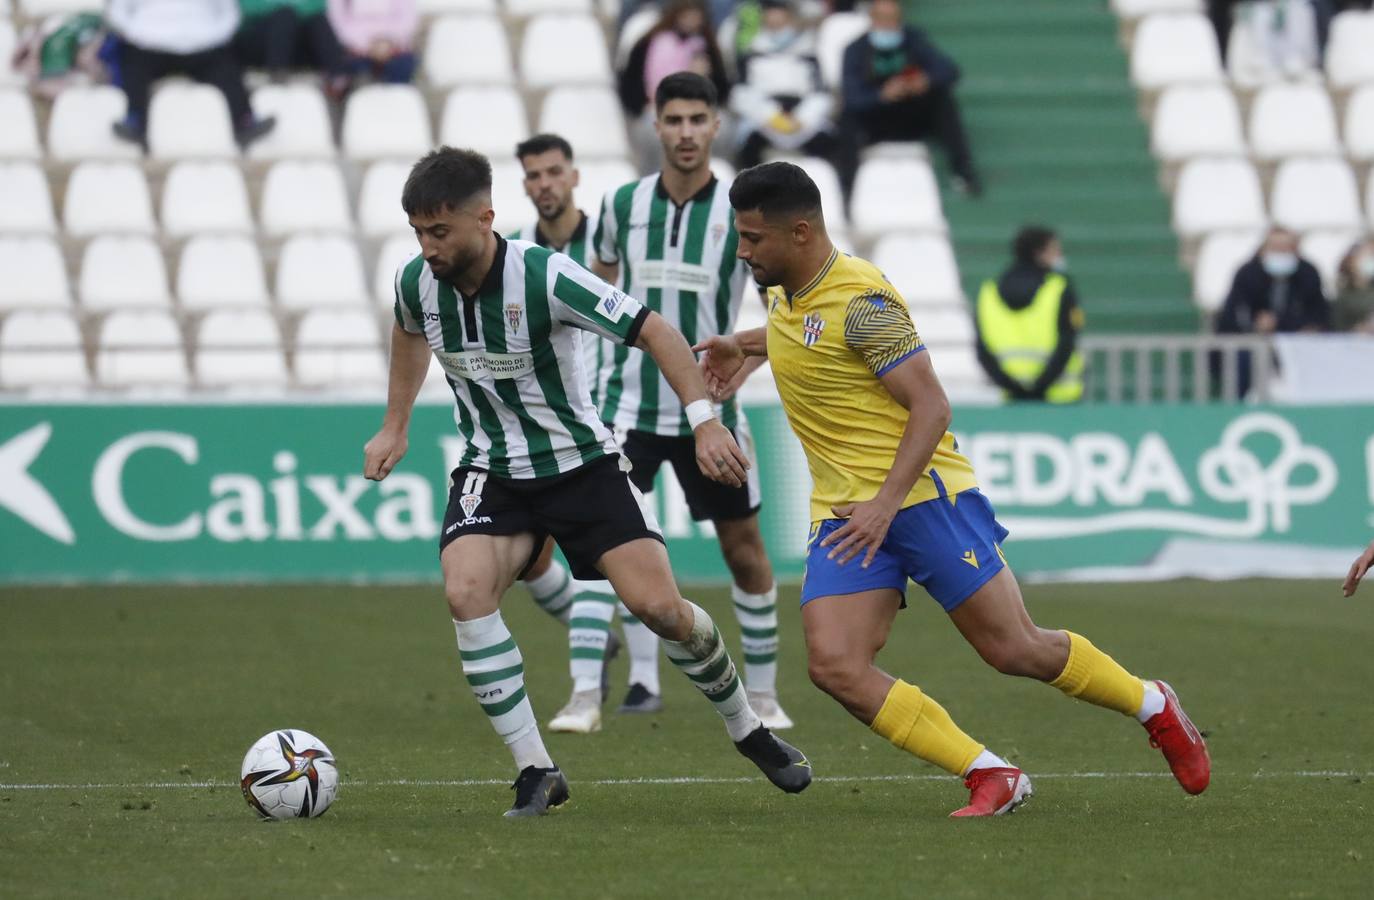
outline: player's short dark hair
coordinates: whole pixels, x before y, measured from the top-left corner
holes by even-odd
[[[401,202],[406,215],[432,216],[449,209],[456,209],[473,197],[483,193],[490,195],[492,184],[492,171],[490,163],[486,157],[472,150],[442,146],[423,157],[414,164],[403,188]]]
[[[515,151],[516,159],[522,161],[525,157],[539,155],[554,150],[558,150],[571,162],[574,158],[573,148],[568,141],[559,135],[548,133],[542,133],[533,136],[517,144]]]
[[[803,217],[813,221],[822,221],[822,207],[819,189],[802,167],[784,161],[766,163],[746,169],[738,174],[730,189],[729,200],[736,212],[758,210],[768,219],[784,216]]]
[[[1040,255],[1051,242],[1057,238],[1056,232],[1047,226],[1039,225],[1028,225],[1021,228],[1014,237],[1011,246],[1013,257],[1018,263],[1035,263]]]
[[[661,112],[665,105],[672,100],[699,100],[705,102],[711,109],[717,109],[719,102],[718,92],[711,80],[697,73],[684,71],[671,74],[661,80],[655,92],[654,100],[656,112]]]

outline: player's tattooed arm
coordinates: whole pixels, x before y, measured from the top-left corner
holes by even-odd
[[[1349,597],[1355,593],[1361,581],[1374,563],[1374,542],[1371,542],[1364,552],[1353,563],[1346,577],[1342,587],[1344,596]]]
[[[387,408],[381,428],[364,446],[364,477],[373,480],[385,479],[408,450],[408,428],[414,403],[428,369],[431,352],[424,335],[407,331],[398,324],[393,326]]]

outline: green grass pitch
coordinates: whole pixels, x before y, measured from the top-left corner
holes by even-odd
[[[1134,721],[1071,701],[1043,685],[1001,677],[982,664],[918,590],[880,661],[941,700],[966,730],[1031,773],[1037,796],[1012,817],[958,823],[945,817],[967,797],[960,783],[899,752],[854,722],[807,682],[794,588],[783,590],[782,698],[799,725],[788,736],[809,754],[818,780],[799,797],[776,792],[734,751],[709,706],[664,662],[666,710],[653,718],[625,718],[610,711],[623,688],[624,661],[614,665],[615,690],[601,734],[545,737],[572,782],[572,803],[545,820],[504,821],[513,768],[461,678],[452,629],[435,588],[192,588],[6,589],[0,596],[0,897],[973,897],[977,896],[1302,897],[1369,896],[1374,889],[1374,655],[1374,595],[1344,600],[1331,582],[1181,584],[1031,587],[1027,602],[1040,624],[1078,629],[1141,675],[1168,677],[1209,739],[1215,764],[1211,789],[1198,799],[1183,795]],[[336,805],[320,820],[257,822],[235,785],[242,753],[257,736],[278,727],[302,727],[326,740],[339,759],[342,781]],[[522,647],[535,711],[545,722],[567,696],[564,634],[517,590],[505,602],[505,615]],[[738,647],[725,591],[692,590]]]

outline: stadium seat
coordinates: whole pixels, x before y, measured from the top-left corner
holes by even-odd
[[[1158,90],[1173,84],[1202,83],[1217,83],[1224,79],[1215,32],[1206,17],[1198,13],[1166,13],[1149,16],[1141,20],[1135,32],[1130,61],[1131,78],[1138,88],[1145,90]]]
[[[339,169],[335,164],[324,162],[284,161],[273,164],[267,175],[262,189],[261,224],[265,233],[271,236],[280,236],[293,231],[330,231],[351,230],[352,225],[345,185]]]
[[[35,164],[23,162],[12,163],[0,163],[0,197],[4,197],[4,202],[0,202],[0,233],[41,234],[50,234],[58,230],[47,181],[42,170]]]
[[[375,259],[373,283],[375,297],[383,309],[392,310],[395,300],[395,275],[398,267],[412,257],[420,249],[413,235],[397,235],[387,239],[377,253]]]
[[[56,243],[45,237],[0,237],[0,293],[0,311],[30,307],[69,307],[72,301],[65,263],[61,252]]]
[[[1374,162],[1374,82],[1360,88],[1353,92],[1347,103],[1345,118],[1344,139],[1349,156],[1355,160],[1363,162]]]
[[[594,12],[591,0],[504,0],[504,11],[509,17],[526,18],[537,15],[553,13],[580,14],[590,15]]]
[[[1122,19],[1134,19],[1160,12],[1204,12],[1204,0],[1111,0],[1110,7]]]
[[[899,234],[887,234],[880,238],[872,252],[872,261],[886,276],[899,293],[913,309],[944,304],[962,303],[963,297],[956,260],[948,240],[943,235]]]
[[[641,7],[627,19],[619,34],[616,43],[613,62],[616,71],[622,71],[627,63],[629,56],[635,45],[654,27],[661,15],[659,8],[652,4]]]
[[[64,89],[54,101],[48,124],[47,141],[49,155],[55,160],[64,162],[88,159],[140,159],[140,150],[135,144],[115,138],[111,125],[125,114],[126,102],[123,93],[112,85],[95,86],[72,86]]]
[[[1334,297],[1337,292],[1338,271],[1340,263],[1355,244],[1361,240],[1363,234],[1359,231],[1342,230],[1328,231],[1311,231],[1302,237],[1299,250],[1300,256],[1311,262],[1321,275],[1325,290],[1328,295]]]
[[[23,78],[9,63],[16,49],[17,37],[14,27],[7,18],[0,17],[0,64],[0,86],[14,85],[19,87],[23,82]]]
[[[1369,221],[1370,227],[1374,229],[1374,176],[1366,180],[1365,204],[1366,212]]]
[[[106,236],[96,237],[85,247],[78,284],[78,293],[82,307],[88,311],[101,311],[129,307],[168,307],[172,303],[162,251],[150,238],[141,236]]]
[[[255,242],[247,236],[215,236],[203,235],[192,238],[182,250],[177,270],[176,295],[182,307],[190,312],[229,307],[266,307],[269,303],[263,262]]]
[[[607,87],[557,87],[550,91],[544,101],[537,132],[558,134],[569,141],[577,158],[617,157],[623,158],[629,155],[629,145],[625,129],[623,112],[615,92]]]
[[[349,96],[343,119],[341,143],[344,152],[350,159],[371,160],[386,158],[416,159],[433,148],[433,136],[424,99],[418,88],[407,84],[373,84],[358,89]]]
[[[510,50],[505,28],[500,19],[493,15],[472,15],[468,16],[446,16],[434,22],[429,30],[422,60],[426,80],[434,89],[483,84],[513,84],[515,79]]]
[[[1352,11],[1339,12],[1332,20],[1325,55],[1326,72],[1331,86],[1337,89],[1350,89],[1362,84],[1374,83],[1374,28],[1374,12]]]
[[[1354,173],[1347,162],[1337,159],[1289,159],[1280,165],[1274,179],[1270,207],[1275,222],[1301,232],[1316,229],[1358,229],[1361,225],[1358,189]]]
[[[181,238],[197,233],[250,233],[254,228],[247,190],[240,168],[234,162],[180,162],[170,170],[163,188],[161,211],[161,221],[164,233],[173,238]]]
[[[577,161],[577,167],[579,171],[579,183],[574,195],[579,207],[591,218],[591,226],[594,231],[596,221],[599,217],[602,201],[606,194],[632,181],[637,180],[639,176],[633,165],[623,160]]]
[[[524,226],[535,217],[536,213],[523,188],[523,168],[513,160],[493,162],[493,208],[495,212],[494,228],[502,235]]]
[[[710,168],[717,179],[726,184],[732,183],[737,173],[736,168],[729,161],[719,157],[713,157],[710,162]]]
[[[1182,236],[1193,239],[1209,231],[1251,229],[1262,227],[1266,221],[1263,198],[1258,176],[1252,164],[1243,159],[1194,159],[1186,163],[1180,172],[1173,198],[1173,227]]]
[[[968,307],[960,303],[925,307],[913,314],[913,320],[918,333],[925,342],[938,347],[948,347],[954,345],[972,346],[976,340],[974,323]]]
[[[828,232],[837,239],[847,235],[850,225],[837,172],[831,163],[821,157],[807,157],[797,161],[797,165],[807,173],[815,183],[820,194],[823,214]]]
[[[445,102],[441,119],[439,140],[441,144],[471,148],[489,156],[504,157],[511,153],[515,145],[530,135],[529,120],[522,97],[513,87],[503,85],[485,87],[457,88],[450,92]]]
[[[5,124],[0,130],[0,159],[39,159],[43,154],[33,107],[26,93],[16,89],[2,89],[0,93],[0,121]],[[7,66],[7,61],[0,57],[0,62]]]
[[[185,387],[190,381],[181,332],[169,313],[155,310],[115,311],[105,318],[101,326],[99,348],[96,355],[96,376],[103,385],[114,387]]]
[[[906,230],[945,230],[946,224],[942,213],[938,188],[929,164],[921,160],[909,159],[873,159],[861,164],[856,178],[851,205],[854,229],[860,237],[876,238],[887,232]]]
[[[359,194],[358,215],[361,233],[368,238],[383,238],[398,234],[410,235],[411,231],[406,214],[401,206],[401,194],[412,164],[404,162],[389,161],[373,163],[366,171]]]
[[[817,57],[823,82],[830,89],[839,89],[841,79],[844,51],[851,43],[870,29],[869,17],[863,12],[837,12],[826,16],[820,23],[817,34]]]
[[[21,7],[24,15],[31,19],[41,18],[48,15],[87,12],[100,9],[102,5],[98,0],[14,0],[14,6]]]
[[[379,387],[386,384],[387,377],[386,366],[378,338],[377,323],[371,311],[340,312],[319,310],[308,313],[301,319],[296,334],[295,371],[297,383],[309,387],[348,389],[363,386]]]
[[[1325,88],[1315,84],[1276,84],[1263,88],[1256,97],[1250,111],[1249,128],[1250,146],[1255,157],[1264,160],[1275,160],[1293,156],[1338,154],[1341,149],[1337,131],[1335,112]]]
[[[65,194],[63,217],[66,231],[74,237],[86,237],[101,233],[120,232],[151,234],[156,230],[148,185],[141,168],[132,162],[82,162],[73,170]]]
[[[423,16],[429,17],[454,13],[479,13],[496,14],[498,10],[497,0],[418,0],[417,4],[418,12]]]
[[[986,400],[998,397],[998,391],[991,386],[983,369],[978,361],[973,341],[963,342],[939,343],[929,344],[928,349],[933,367],[947,391],[958,400],[966,402],[975,397]]]
[[[1175,163],[1196,156],[1238,156],[1246,153],[1239,109],[1232,92],[1222,85],[1176,85],[1163,91],[1154,109],[1151,136],[1152,152],[1162,160]]]
[[[258,310],[217,310],[209,313],[199,322],[194,360],[197,380],[202,386],[213,388],[243,388],[284,387],[289,383],[279,326],[269,313]]]
[[[1208,235],[1201,243],[1193,270],[1193,301],[1202,312],[1213,313],[1220,309],[1230,290],[1237,269],[1254,256],[1264,239],[1264,232],[1260,230],[1251,231],[1219,232]]]
[[[258,88],[252,95],[252,106],[258,116],[276,116],[276,125],[273,130],[250,145],[247,151],[248,158],[256,160],[301,159],[332,159],[336,152],[326,103],[320,89],[307,84],[269,85]]]
[[[156,159],[220,158],[237,156],[238,150],[234,138],[227,104],[222,93],[209,85],[170,82],[155,90],[149,110],[148,139],[150,155]]]
[[[741,301],[740,310],[734,328],[735,332],[761,327],[766,327],[767,321],[767,310],[760,289],[755,281],[751,278],[746,281]]]
[[[77,324],[69,312],[57,310],[40,311],[34,310],[13,312],[0,321],[0,388],[68,387],[85,388],[90,384],[90,378]]]
[[[355,307],[365,304],[368,292],[358,249],[352,238],[334,235],[298,235],[291,238],[283,245],[277,266],[275,295],[282,308],[293,311],[321,308]]]
[[[612,74],[603,31],[595,19],[588,15],[551,14],[534,18],[526,26],[520,52],[520,72],[527,88],[548,88],[563,85],[592,84],[611,84]]]

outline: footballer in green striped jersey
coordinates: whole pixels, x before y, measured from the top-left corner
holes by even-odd
[[[467,446],[451,476],[448,505],[440,535],[440,563],[465,679],[516,763],[515,802],[506,816],[539,816],[568,800],[568,782],[548,754],[526,693],[522,656],[498,609],[501,597],[551,537],[559,544],[576,579],[606,578],[629,609],[662,639],[665,652],[716,709],[737,749],[781,789],[797,793],[810,783],[810,764],[800,752],[773,735],[753,709],[715,624],[707,612],[681,598],[659,528],[630,480],[609,431],[596,417],[574,333],[585,330],[652,355],[691,416],[701,472],[726,484],[741,486],[750,463],[707,401],[705,385],[687,341],[666,320],[564,256],[526,241],[507,241],[492,231],[491,164],[479,153],[442,147],[415,163],[401,197],[421,250],[398,269],[387,406],[381,428],[364,446],[364,476],[384,479],[404,456],[414,401],[433,357],[441,363],[454,392],[457,427]]]

